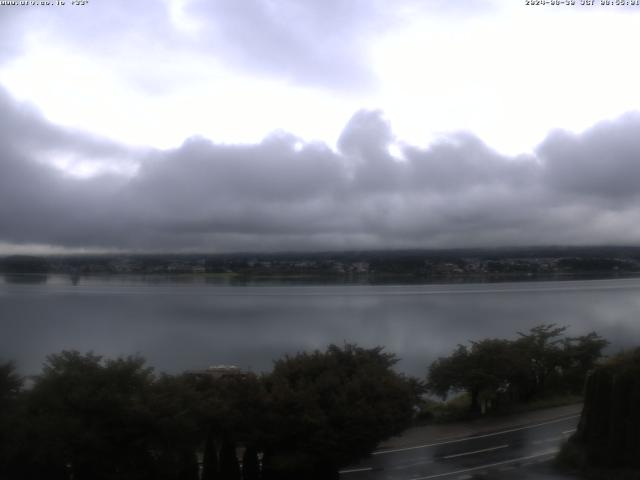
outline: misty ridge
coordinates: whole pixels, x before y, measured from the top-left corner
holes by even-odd
[[[599,123],[580,134],[554,130],[529,154],[509,158],[494,151],[471,133],[449,133],[427,148],[406,144],[389,149],[396,141],[391,126],[380,111],[358,111],[343,129],[335,151],[324,143],[306,143],[293,135],[279,130],[257,144],[219,144],[198,136],[188,139],[178,148],[166,150],[132,147],[83,132],[51,124],[29,105],[17,103],[3,91],[0,97],[0,138],[4,152],[0,160],[0,239],[10,254],[12,246],[26,245],[94,251],[208,251],[213,252],[306,250],[465,247],[512,245],[574,245],[631,244],[640,241],[638,197],[640,113],[631,112],[616,119]],[[65,171],[51,163],[63,160]]]

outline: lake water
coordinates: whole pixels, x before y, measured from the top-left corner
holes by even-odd
[[[149,364],[162,371],[175,372],[218,364],[234,364],[257,372],[270,370],[273,360],[286,353],[325,347],[331,343],[355,342],[366,347],[381,345],[401,358],[397,368],[409,374],[424,376],[429,363],[438,356],[448,354],[458,343],[490,337],[511,337],[542,322],[569,325],[569,335],[580,335],[594,330],[612,342],[609,352],[640,344],[640,279],[498,283],[488,284],[374,286],[350,285],[306,286],[302,285],[232,286],[206,282],[197,278],[185,280],[110,277],[76,278],[51,276],[28,279],[5,278],[0,281],[0,360],[14,359],[22,373],[37,373],[46,355],[66,349],[89,351],[110,356],[139,353],[148,359]]]

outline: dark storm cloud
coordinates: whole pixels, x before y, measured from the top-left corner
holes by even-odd
[[[389,145],[395,141],[391,127],[378,111],[358,111],[342,131],[337,152],[320,143],[306,143],[287,133],[275,133],[256,145],[225,145],[194,137],[175,150],[138,151],[47,123],[37,112],[1,94],[0,103],[0,244],[45,244],[57,247],[165,251],[194,250],[209,251],[517,245],[549,244],[640,243],[637,178],[640,174],[640,115],[633,114],[599,124],[580,135],[554,131],[532,155],[513,158],[500,155],[469,133],[450,134],[426,149],[404,144],[400,160],[389,153]],[[51,165],[51,160],[61,155],[100,165],[136,164],[137,174],[125,176],[103,168],[90,178],[77,178]]]
[[[579,135],[561,131],[552,132],[536,151],[547,166],[546,172],[547,182],[558,191],[600,197],[604,199],[626,199],[640,194],[640,113],[634,111],[612,121],[603,122]]]
[[[0,87],[0,109],[2,122],[0,132],[0,140],[3,146],[3,153],[14,148],[22,152],[29,152],[33,154],[39,152],[76,154],[80,153],[85,159],[88,157],[96,159],[107,157],[113,160],[121,160],[131,155],[131,150],[114,142],[82,132],[56,126],[45,121],[37,110],[31,105],[17,103]]]
[[[17,104],[0,88],[0,201],[0,242],[27,243],[34,241],[48,244],[78,247],[95,244],[97,234],[109,239],[116,231],[118,223],[117,212],[112,209],[112,199],[125,182],[121,175],[109,174],[80,181],[51,166],[51,160],[64,157],[71,166],[75,162],[108,162],[110,170],[120,165],[129,163],[134,156],[140,157],[141,151],[133,151],[115,143],[80,132],[55,126],[47,122],[30,106]]]

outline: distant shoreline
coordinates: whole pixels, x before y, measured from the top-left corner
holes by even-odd
[[[300,285],[315,286],[332,285],[359,286],[412,285],[437,285],[480,284],[531,282],[576,281],[624,279],[640,278],[640,272],[613,273],[609,272],[584,273],[528,274],[456,275],[421,277],[410,275],[377,275],[345,276],[328,274],[324,275],[266,275],[204,273],[92,273],[72,274],[64,272],[32,273],[14,273],[0,272],[4,283],[29,284],[46,283],[49,278],[68,278],[71,283],[78,283],[83,280],[115,280],[119,279],[140,281],[190,283],[236,286],[282,285],[291,286]]]
[[[621,278],[640,277],[640,247],[548,247],[546,248],[379,251],[217,254],[145,254],[42,256],[17,255],[0,258],[0,274],[9,275],[34,274],[44,275],[48,274],[65,275],[75,278],[98,275],[106,275],[187,278],[199,278],[207,281],[233,284],[298,283],[385,285],[383,284],[486,283]]]

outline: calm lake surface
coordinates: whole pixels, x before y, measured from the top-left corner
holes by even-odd
[[[66,349],[89,350],[108,356],[142,354],[157,370],[175,372],[217,364],[234,364],[257,372],[270,370],[273,360],[286,353],[325,347],[331,343],[355,342],[366,347],[381,345],[401,358],[397,369],[410,374],[424,377],[429,362],[438,356],[448,354],[458,343],[490,337],[515,337],[517,331],[524,331],[540,323],[554,323],[570,326],[568,333],[573,336],[595,331],[612,342],[609,352],[640,344],[640,279],[628,279],[441,285],[366,286],[358,285],[300,286],[232,286],[206,282],[201,279],[170,279],[122,277],[75,278],[50,276],[24,279],[0,277],[0,360],[14,359],[22,373],[38,373],[46,355]]]

